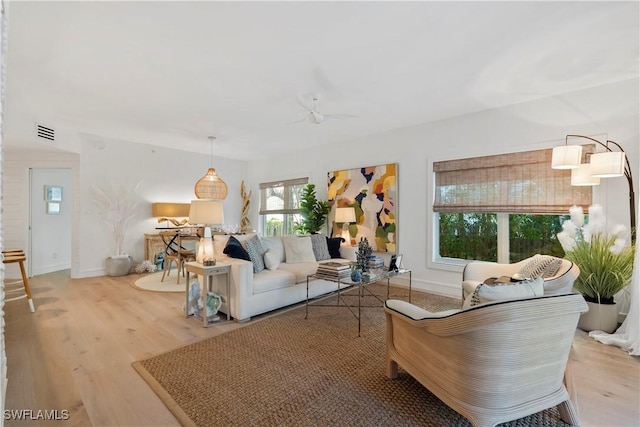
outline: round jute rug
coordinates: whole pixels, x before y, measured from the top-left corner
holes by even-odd
[[[180,282],[178,285],[175,269],[172,269],[170,276],[165,276],[164,281],[161,281],[163,273],[162,271],[148,274],[138,279],[133,283],[133,287],[141,290],[159,292],[185,292],[186,277],[180,277]]]

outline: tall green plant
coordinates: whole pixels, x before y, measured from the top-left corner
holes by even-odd
[[[577,264],[580,269],[580,274],[574,284],[575,289],[584,295],[590,301],[600,303],[613,303],[613,296],[626,287],[630,282],[633,270],[634,252],[634,246],[626,246],[619,252],[611,251],[616,242],[616,236],[607,236],[603,234],[598,234],[591,237],[590,243],[584,240],[578,242],[571,250],[566,252],[566,258]]]
[[[301,221],[296,223],[293,230],[303,234],[316,233],[321,229],[328,215],[329,209],[328,202],[316,200],[315,184],[307,184],[303,191],[303,192],[300,204],[300,215],[302,219]]]

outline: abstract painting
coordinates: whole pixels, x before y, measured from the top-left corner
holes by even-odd
[[[350,245],[356,245],[362,237],[366,237],[374,251],[387,252],[396,252],[397,240],[397,163],[328,172],[328,199],[331,210],[329,217],[331,221],[335,216],[336,207],[354,207],[356,216],[356,223],[348,225]],[[342,229],[342,224],[333,223],[333,235],[339,234]]]

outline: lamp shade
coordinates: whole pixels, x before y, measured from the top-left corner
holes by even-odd
[[[215,200],[204,200],[194,200],[191,202],[189,214],[189,223],[194,224],[223,224],[224,220],[223,207],[222,202]]]
[[[626,160],[624,152],[604,152],[602,153],[597,153],[592,155],[590,160],[592,176],[601,178],[618,177],[624,175],[625,160]]]
[[[155,217],[188,217],[190,210],[190,203],[152,203],[152,216]]]
[[[600,178],[592,176],[592,171],[591,164],[587,163],[588,164],[582,164],[577,168],[571,169],[571,186],[592,186],[600,184]]]
[[[572,169],[576,168],[581,164],[582,150],[582,145],[565,145],[563,146],[554,147],[552,153],[552,169]]]
[[[343,208],[337,208],[334,221],[337,223],[352,223],[356,222],[355,211],[354,207],[347,207]]]
[[[198,199],[211,199],[222,200],[226,198],[228,190],[227,184],[218,176],[214,168],[209,168],[205,176],[195,183],[194,190],[195,194]]]

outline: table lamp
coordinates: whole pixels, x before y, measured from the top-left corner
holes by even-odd
[[[356,222],[355,209],[352,207],[344,207],[342,208],[337,208],[334,220],[335,223],[342,223],[342,231],[341,236],[345,241],[350,243],[351,239],[349,234],[348,225]],[[347,227],[344,225],[347,224]]]
[[[215,224],[224,224],[223,206],[221,201],[215,200],[200,199],[191,201],[189,216],[189,223],[194,224],[200,224],[204,225],[204,234],[200,241],[196,257],[196,261],[206,266],[212,266],[216,263],[213,245],[212,236],[210,225]]]

